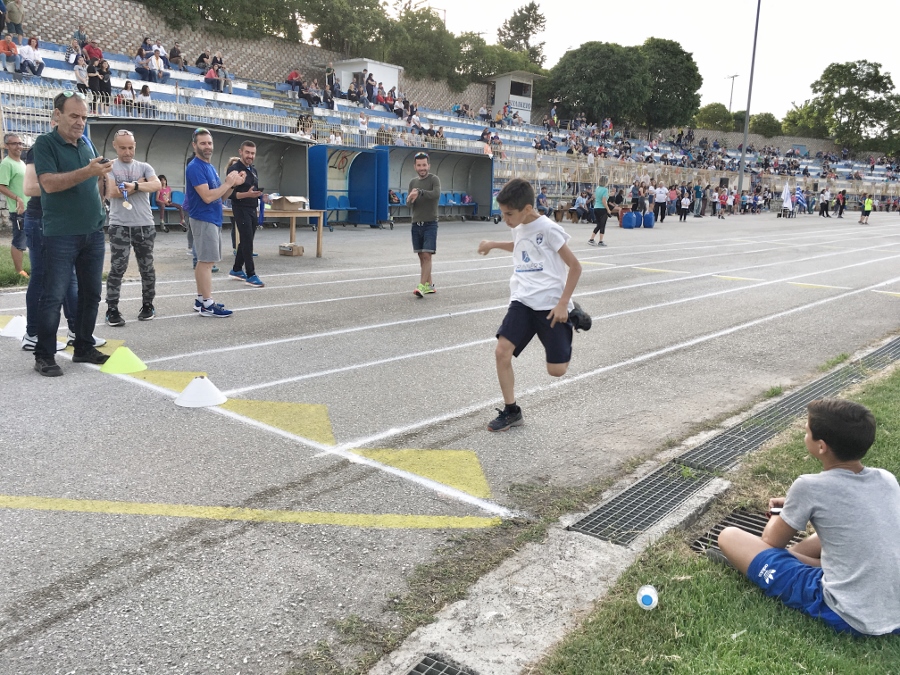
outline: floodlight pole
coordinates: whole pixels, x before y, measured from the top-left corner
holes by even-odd
[[[731,79],[731,91],[729,101],[729,115],[732,111],[733,91],[734,83],[735,78],[739,76],[739,73],[731,76],[727,76],[723,79]]]
[[[749,129],[750,109],[755,63],[755,58],[757,42],[758,28],[761,6],[761,0],[758,0],[751,64],[750,77],[748,87],[748,100],[745,115],[743,139],[740,161],[737,193],[738,199],[742,193],[745,165],[745,160]]]

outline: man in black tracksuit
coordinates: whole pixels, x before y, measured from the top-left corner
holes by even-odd
[[[235,226],[240,239],[236,252],[233,268],[228,276],[244,281],[249,285],[262,288],[264,284],[256,274],[253,256],[253,242],[258,220],[259,198],[264,194],[259,189],[258,175],[253,163],[256,152],[256,147],[254,142],[248,140],[243,142],[240,148],[240,160],[228,167],[227,173],[243,171],[247,174],[244,184],[236,185],[231,195],[231,200]]]

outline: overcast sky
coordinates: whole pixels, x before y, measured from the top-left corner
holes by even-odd
[[[736,74],[732,110],[742,110],[746,107],[757,2],[746,0],[725,4],[710,1],[678,2],[655,0],[610,5],[593,0],[538,1],[547,22],[546,31],[536,41],[545,41],[546,67],[551,68],[567,50],[589,41],[615,42],[624,46],[641,45],[649,36],[678,41],[686,51],[692,53],[703,79],[701,105],[718,102],[728,106],[731,82],[727,77]],[[812,96],[810,86],[830,63],[866,60],[877,62],[892,75],[895,85],[900,85],[900,50],[896,46],[897,20],[900,14],[896,0],[859,0],[849,3],[784,0],[762,0],[751,113],[770,112],[781,119],[795,101],[799,104]],[[517,9],[529,0],[426,0],[443,18],[446,9],[446,26],[452,33],[483,32],[488,43],[496,43],[497,28]]]

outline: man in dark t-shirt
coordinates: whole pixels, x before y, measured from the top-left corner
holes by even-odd
[[[263,195],[258,186],[259,181],[257,172],[253,164],[257,148],[253,141],[245,140],[240,147],[240,160],[228,167],[226,174],[243,171],[246,176],[243,183],[235,185],[230,197],[239,241],[236,248],[234,264],[228,276],[241,280],[254,287],[263,288],[264,284],[258,277],[255,270],[253,247],[254,237],[258,221],[258,212],[259,200]]]

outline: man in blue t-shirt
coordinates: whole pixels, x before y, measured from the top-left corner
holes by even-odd
[[[212,301],[212,266],[221,259],[220,231],[222,224],[222,198],[230,194],[234,187],[244,183],[247,174],[243,171],[237,171],[227,174],[225,182],[221,182],[217,172],[210,162],[213,152],[213,140],[209,130],[200,127],[193,132],[192,144],[195,156],[185,169],[186,200],[197,263],[195,269],[197,292],[194,308],[202,316],[222,318],[230,316],[233,312]]]

